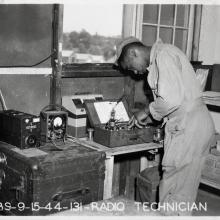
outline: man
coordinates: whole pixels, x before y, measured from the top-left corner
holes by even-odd
[[[154,96],[154,100],[148,107],[132,116],[130,122],[130,126],[134,126],[141,127],[146,124],[147,119],[150,113],[155,120],[163,120],[166,124],[165,129],[164,152],[162,162],[163,176],[159,188],[159,201],[158,208],[166,215],[191,215],[191,208],[195,201],[201,176],[201,172],[210,144],[213,139],[215,131],[212,119],[205,104],[201,101],[202,93],[200,84],[190,63],[184,53],[176,47],[169,44],[165,44],[160,40],[151,47],[146,46],[136,38],[129,37],[122,40],[117,47],[117,57],[116,62],[119,67],[125,70],[131,70],[136,74],[143,74],[148,71],[148,82]],[[171,211],[161,206],[163,204],[168,204],[177,206],[175,211]]]

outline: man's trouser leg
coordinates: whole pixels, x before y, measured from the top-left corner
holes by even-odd
[[[162,164],[164,172],[163,174],[163,178],[160,183],[160,204],[175,204],[180,210],[174,211],[170,209],[164,210],[164,214],[169,215],[190,215],[192,210],[187,207],[187,210],[184,209],[184,203],[192,203],[195,201],[199,184],[204,161],[208,151],[210,143],[213,137],[214,131],[213,123],[207,110],[204,107],[202,110],[189,113],[183,118],[177,118],[167,123],[166,128],[166,134],[164,154]],[[179,206],[181,202],[181,206]]]

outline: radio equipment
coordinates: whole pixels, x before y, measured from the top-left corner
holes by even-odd
[[[128,123],[130,114],[128,110],[128,106],[126,100],[122,98],[118,100],[104,100],[100,101],[88,100],[85,103],[86,108],[89,118],[91,126],[94,128],[94,136],[93,140],[98,143],[112,148],[127,145],[139,144],[149,142],[154,142],[154,137],[156,126],[153,124],[147,124],[147,126],[141,129],[137,128],[129,128]]]
[[[22,149],[34,147],[38,147],[40,143],[40,118],[41,117],[30,114],[14,110],[6,110],[0,112],[0,140],[13,145],[17,147]]]
[[[87,113],[85,109],[85,104],[83,103],[87,100],[103,100],[103,95],[99,94],[74,94],[76,95],[64,96],[62,98],[62,106],[64,106],[68,111],[68,120],[67,133],[75,137],[86,137],[87,135],[87,125],[88,123],[87,118]]]
[[[61,110],[58,110],[58,108],[59,107],[55,106],[57,109],[54,110],[54,109],[49,110],[50,105],[48,106],[47,106],[42,110],[40,114],[41,130],[41,135],[40,133],[41,138],[41,142],[45,143],[52,142],[56,142],[65,141],[67,125],[68,118],[68,114],[67,112],[62,110],[62,106],[60,106]]]

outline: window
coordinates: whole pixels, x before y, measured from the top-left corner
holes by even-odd
[[[115,60],[115,46],[121,38],[122,30],[122,23],[123,5],[121,4],[110,5],[108,4],[99,5],[95,4],[64,4],[63,33],[63,44],[62,53],[63,63],[81,63],[113,63]]]
[[[144,5],[136,5],[137,23],[136,36],[140,38],[147,46],[152,46],[155,41],[160,37],[164,43],[170,43],[175,45],[183,51],[190,57],[192,45],[192,32],[193,28],[194,6],[192,5],[171,5],[173,4],[165,5]]]

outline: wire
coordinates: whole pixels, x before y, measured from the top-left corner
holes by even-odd
[[[2,107],[4,111],[8,109],[7,108],[4,97],[0,88],[0,98],[2,106]]]
[[[90,144],[88,144],[83,141],[82,141],[78,138],[68,135],[67,134],[67,138],[74,143],[76,143],[80,145],[81,146],[82,146],[95,150],[95,151],[99,151],[100,149],[97,147]]]
[[[56,150],[61,151],[63,151],[63,149],[57,146],[55,142],[52,140],[50,140],[53,145],[56,149]]]
[[[66,135],[67,139],[74,143],[81,145],[83,145],[81,141],[80,142],[79,138],[74,137],[70,135]]]
[[[56,53],[54,52],[52,53],[48,56],[42,60],[37,63],[36,63],[32,65],[18,65],[12,66],[4,65],[0,65],[0,68],[20,68],[33,67],[37,66],[42,63],[49,59],[50,58]]]

